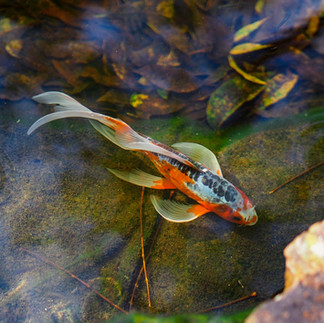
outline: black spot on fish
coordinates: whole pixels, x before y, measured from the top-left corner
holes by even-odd
[[[223,180],[224,181],[221,181],[220,185],[224,187],[225,185],[225,187],[229,184],[227,182]]]
[[[218,189],[214,189],[215,195],[216,193],[219,197],[223,197],[225,192],[224,191],[224,190],[222,186],[219,186]]]
[[[225,199],[229,202],[234,202],[236,198],[237,193],[233,187],[231,186],[229,186],[225,193]]]
[[[212,187],[214,183],[213,178],[210,177],[212,176],[206,175],[204,176],[203,176],[202,180],[202,184],[209,187],[209,188],[213,188]]]
[[[196,182],[197,181],[201,175],[200,172],[194,171],[195,174],[193,178]]]

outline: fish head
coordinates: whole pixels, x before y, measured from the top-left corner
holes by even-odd
[[[247,225],[251,226],[257,223],[258,219],[257,212],[256,214],[255,208],[249,200],[247,199],[244,204],[243,208],[236,207],[232,207],[225,204],[221,204],[215,205],[214,209],[213,207],[213,212],[217,214],[226,220],[237,224],[243,225]]]
[[[241,224],[251,226],[256,224],[258,220],[258,218],[257,214],[255,210],[255,207],[251,205],[251,207],[249,208],[235,211],[233,215],[234,216],[238,217],[239,216],[242,220],[241,219]]]
[[[244,225],[248,225],[251,226],[256,224],[258,220],[258,218],[257,214],[253,205],[251,201],[241,190],[237,189],[241,195],[242,200],[233,209],[233,213],[231,216],[235,218],[240,218],[241,220],[240,224]]]

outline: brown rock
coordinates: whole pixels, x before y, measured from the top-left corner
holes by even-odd
[[[324,221],[313,224],[308,231],[302,233],[296,238],[285,248],[284,253],[286,260],[285,285],[285,291],[302,281],[307,275],[311,275],[318,272],[324,273]],[[323,307],[324,309],[324,302]]]
[[[263,304],[259,307],[247,318],[246,323],[279,322],[324,322],[324,220],[311,226],[308,231],[302,233],[289,244],[284,251],[286,259],[285,286],[284,292],[276,296],[274,299]]]

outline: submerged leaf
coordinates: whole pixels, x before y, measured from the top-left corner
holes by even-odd
[[[268,17],[267,17],[245,26],[238,30],[234,35],[234,42],[237,42],[241,40],[249,35],[254,31],[258,29],[261,25],[269,19]]]
[[[157,11],[163,16],[167,18],[172,18],[174,15],[174,5],[173,0],[164,0],[160,2],[157,7]]]
[[[243,43],[233,47],[230,51],[230,54],[233,55],[238,55],[247,53],[260,50],[266,48],[273,46],[269,44],[261,45],[263,44],[253,43]]]
[[[3,18],[1,19],[0,20],[0,35],[3,35],[13,30],[18,27],[8,18]]]
[[[9,55],[10,55],[16,58],[20,58],[19,55],[20,52],[23,46],[22,42],[23,41],[19,39],[16,39],[12,40],[6,44],[5,48]]]
[[[239,75],[237,75],[226,81],[218,88],[214,91],[210,97],[207,108],[207,117],[209,124],[214,126],[221,127],[244,103],[249,101],[255,98],[264,88],[264,86],[252,83],[247,81]]]
[[[160,97],[156,95],[137,94],[133,94],[130,99],[131,104],[136,110],[137,116],[143,118],[148,119],[153,115],[157,116],[170,114],[179,111],[186,105],[182,102],[178,102],[165,100]]]
[[[265,89],[260,98],[257,105],[259,111],[263,110],[273,104],[285,98],[294,87],[298,80],[298,75],[289,72],[286,74],[278,74],[268,81],[266,85]]]
[[[256,13],[261,14],[263,10],[265,4],[265,0],[257,0],[254,8],[255,8]]]
[[[265,81],[261,80],[258,78],[250,74],[249,74],[242,69],[237,65],[235,61],[231,55],[228,56],[229,65],[237,72],[247,80],[254,83],[262,85],[265,85],[266,83]]]
[[[91,78],[92,79],[98,84],[104,85],[108,87],[115,86],[119,86],[120,84],[119,80],[113,75],[109,75],[105,74],[102,70],[100,71],[94,67],[88,66],[84,68],[85,69],[81,72],[80,76],[83,77]]]
[[[156,65],[146,65],[134,71],[142,76],[143,76],[153,84],[160,88],[164,90],[180,93],[186,93],[194,91],[200,86],[200,81],[193,76],[187,71],[182,68],[172,67],[163,67]]]
[[[6,99],[15,101],[24,98],[29,98],[32,93],[40,93],[43,91],[39,85],[41,81],[40,77],[34,76],[28,76],[24,74],[17,73],[13,73],[6,76],[3,83],[5,87],[5,91],[0,93],[0,99]]]
[[[136,108],[141,105],[143,104],[143,102],[149,98],[148,95],[144,94],[132,94],[130,98],[130,104],[135,108]]]
[[[172,67],[180,66],[180,63],[177,56],[172,49],[169,54],[165,55],[161,55],[158,60],[157,65],[164,66],[174,66]]]

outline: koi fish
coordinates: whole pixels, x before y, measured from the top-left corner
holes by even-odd
[[[224,219],[237,224],[254,225],[258,219],[255,209],[247,196],[240,190],[223,177],[222,172],[216,157],[210,150],[197,143],[182,142],[174,144],[170,147],[134,130],[121,120],[98,113],[92,111],[64,93],[53,91],[34,96],[34,100],[40,103],[55,105],[55,111],[37,120],[29,129],[27,133],[29,135],[39,127],[54,120],[71,117],[87,118],[95,129],[114,144],[126,150],[139,151],[148,157],[163,177],[152,175],[137,169],[128,172],[112,169],[108,169],[111,173],[123,180],[137,185],[155,189],[177,189],[196,202],[195,204],[184,204],[169,200],[161,199],[151,194],[151,201],[156,211],[168,221],[181,223],[191,221],[207,213],[213,212]]]

